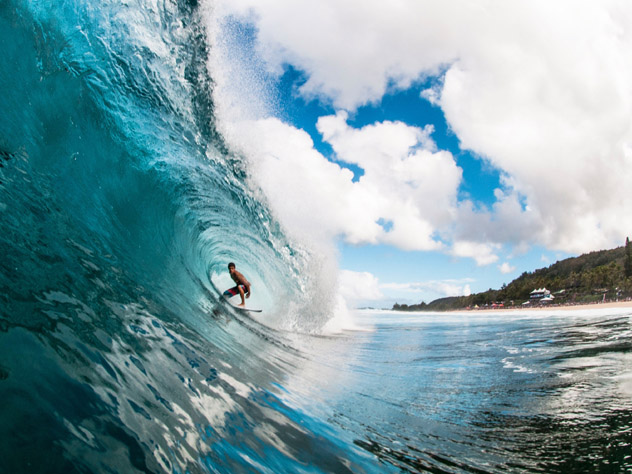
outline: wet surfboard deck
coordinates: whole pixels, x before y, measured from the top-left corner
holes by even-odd
[[[234,308],[241,311],[248,312],[255,312],[259,313],[263,311],[260,309],[256,309],[241,307],[234,305],[233,306]]]

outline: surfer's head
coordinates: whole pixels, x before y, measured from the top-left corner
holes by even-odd
[[[231,271],[235,269],[235,264],[232,262],[231,261],[228,265],[229,272],[230,271]]]

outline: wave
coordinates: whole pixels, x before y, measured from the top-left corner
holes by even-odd
[[[0,3],[0,83],[3,87],[0,120],[0,342],[0,392],[3,400],[0,457],[8,472],[165,471],[244,472],[255,466],[275,466],[297,471],[310,464],[324,471],[348,472],[362,460],[351,461],[346,448],[329,436],[314,436],[331,429],[282,404],[277,383],[303,359],[291,341],[290,333],[318,333],[331,316],[327,295],[318,293],[318,259],[285,235],[262,199],[249,187],[243,158],[233,153],[217,129],[212,98],[213,80],[207,69],[208,45],[201,6],[195,1],[90,2],[78,0],[52,4],[26,0],[10,0]],[[220,295],[229,282],[226,264],[232,260],[253,284],[252,303],[265,308],[265,325],[233,311]],[[299,446],[311,447],[298,456]]]
[[[53,227],[65,221],[65,229],[56,229],[45,238],[62,243],[67,233],[78,232],[71,239],[98,255],[110,255],[131,279],[158,296],[166,304],[177,298],[218,300],[218,288],[212,283],[222,279],[229,261],[236,261],[241,271],[253,280],[257,302],[286,316],[291,310],[285,302],[291,300],[303,311],[299,301],[307,292],[308,251],[288,241],[262,201],[248,188],[243,159],[232,153],[216,129],[212,98],[212,81],[206,69],[207,44],[201,17],[194,3],[158,4],[149,1],[137,7],[121,6],[119,2],[105,2],[96,6],[86,2],[66,3],[61,7],[45,8],[37,1],[5,4],[5,50],[2,81],[11,93],[3,120],[2,150],[7,158],[3,178],[5,215],[25,216],[21,204],[35,200]],[[298,308],[288,326],[306,324],[306,330],[315,330],[323,321],[309,321],[315,314],[297,316]],[[15,218],[16,235],[29,227]],[[41,247],[35,241],[30,248]]]

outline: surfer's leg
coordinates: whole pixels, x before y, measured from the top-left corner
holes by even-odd
[[[238,306],[245,307],[244,288],[244,286],[242,285],[238,285],[237,287],[239,291],[239,293],[241,300],[241,304]]]

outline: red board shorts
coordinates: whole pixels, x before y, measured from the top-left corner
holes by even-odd
[[[247,290],[245,286],[245,285],[238,285],[225,291],[223,294],[225,296],[231,297],[236,295],[240,293],[239,291],[239,287],[241,287],[246,294]]]

